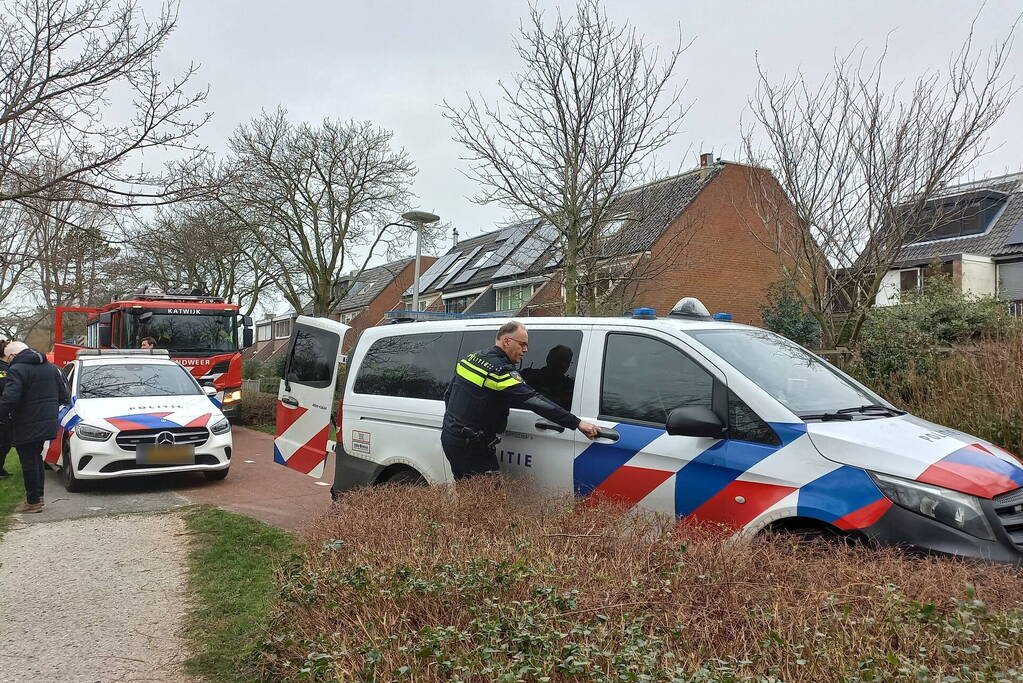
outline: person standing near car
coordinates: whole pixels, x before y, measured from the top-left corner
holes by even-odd
[[[516,368],[528,350],[528,332],[523,324],[511,320],[498,330],[494,347],[469,354],[457,363],[454,376],[445,396],[446,407],[441,436],[442,447],[455,479],[459,480],[476,475],[499,471],[496,448],[501,433],[505,431],[510,408],[525,408],[567,429],[578,430],[591,439],[596,438],[600,430],[594,425],[582,420],[538,393],[524,382]]]
[[[0,417],[9,417],[11,425],[11,439],[20,459],[26,493],[26,501],[15,508],[15,512],[41,512],[43,508],[44,470],[42,455],[44,443],[57,437],[59,405],[70,402],[69,390],[61,373],[55,366],[48,362],[43,354],[30,348],[22,342],[14,341],[5,346],[3,360],[9,365],[0,401]]]
[[[12,447],[10,435],[10,424],[8,420],[0,415],[0,480],[5,479],[11,475],[6,469],[6,459]],[[3,388],[6,378],[8,368],[8,364],[4,361],[5,355],[4,349],[8,342],[5,340],[0,342],[0,394],[2,394]]]
[[[142,350],[152,350],[156,348],[156,339],[152,337],[144,337],[141,341],[140,346]]]

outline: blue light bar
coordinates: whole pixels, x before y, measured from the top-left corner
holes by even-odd
[[[714,320],[723,321],[732,321],[733,319],[732,314],[723,312],[713,313],[712,317]]]

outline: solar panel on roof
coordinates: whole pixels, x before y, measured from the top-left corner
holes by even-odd
[[[443,278],[436,283],[435,288],[440,290],[447,285],[459,272],[463,268],[473,259],[480,250],[480,247],[476,247],[465,256],[459,259],[446,274]]]
[[[456,258],[460,256],[462,252],[456,251],[445,255],[441,257],[430,266],[425,273],[421,273],[419,281],[419,291],[422,292],[427,290],[432,284]],[[412,285],[405,291],[404,296],[412,295],[413,291],[413,287]]]
[[[496,279],[526,272],[536,261],[552,244],[555,240],[557,235],[556,230],[548,224],[543,224],[523,242],[519,248],[515,250],[492,277]]]
[[[1023,244],[1023,218],[1021,218],[1012,229],[1005,243],[1007,245]]]
[[[522,241],[526,236],[531,228],[535,224],[529,223],[520,223],[509,227],[505,230],[507,235],[504,241],[497,250],[492,259],[492,264],[497,265],[502,264],[512,252]]]

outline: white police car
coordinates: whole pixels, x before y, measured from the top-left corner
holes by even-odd
[[[166,351],[84,350],[63,369],[71,391],[71,403],[60,408],[58,436],[47,446],[44,461],[61,469],[66,490],[74,492],[82,489],[84,480],[91,480],[200,470],[210,480],[224,479],[228,474],[232,448],[231,426],[209,394],[187,371],[168,357]]]
[[[524,410],[513,409],[496,453],[502,470],[538,486],[725,526],[744,536],[766,530],[843,534],[880,543],[1023,565],[1023,463],[1013,455],[980,438],[910,416],[814,354],[767,330],[713,319],[699,302],[684,298],[666,318],[647,310],[622,318],[528,318],[529,348],[519,372],[533,388],[603,430],[594,442]],[[299,316],[294,327],[279,395],[275,460],[291,468],[320,477],[328,453],[337,452],[333,492],[384,482],[447,482],[452,476],[440,444],[445,392],[459,357],[492,345],[503,319],[469,318],[380,326],[364,330],[348,356],[346,377],[338,370],[347,326],[332,320]],[[344,377],[336,447],[328,439],[337,378]]]

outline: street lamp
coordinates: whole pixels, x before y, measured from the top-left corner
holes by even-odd
[[[419,288],[421,261],[421,234],[423,225],[433,223],[441,219],[437,215],[427,212],[418,210],[414,210],[401,214],[403,219],[413,224],[416,230],[416,249],[415,268],[413,288],[413,309],[419,312]]]

